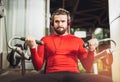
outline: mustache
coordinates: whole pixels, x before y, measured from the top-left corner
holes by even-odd
[[[57,27],[57,29],[61,28],[65,28],[63,27]]]
[[[56,28],[64,28],[60,26],[58,27]]]

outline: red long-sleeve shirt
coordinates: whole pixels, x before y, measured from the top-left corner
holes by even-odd
[[[84,44],[83,40],[77,37],[70,34],[69,34],[64,36],[56,35],[52,35],[43,37],[42,40],[45,43],[42,45],[38,45],[38,49],[34,48],[31,49],[30,48],[32,56],[31,54],[33,64],[36,70],[40,70],[42,67],[45,60],[46,60],[47,64],[46,69],[46,73],[62,71],[79,72],[78,65],[78,59],[80,60],[84,68],[88,71],[90,71],[92,67],[94,56],[94,51],[90,51],[86,52],[88,51],[83,47],[83,42]]]

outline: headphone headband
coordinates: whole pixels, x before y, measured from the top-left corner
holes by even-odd
[[[70,19],[71,21],[70,12],[62,8],[57,9],[55,12],[54,11],[51,17],[51,20],[54,21],[54,16],[57,15],[67,15],[69,21]]]

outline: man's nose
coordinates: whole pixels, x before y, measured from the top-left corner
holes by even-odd
[[[62,26],[62,22],[58,22],[60,23],[57,25]]]

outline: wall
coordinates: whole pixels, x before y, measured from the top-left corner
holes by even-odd
[[[112,39],[116,41],[117,45],[116,49],[113,53],[113,58],[112,73],[112,77],[114,82],[120,82],[120,17],[118,19],[114,20],[116,17],[120,16],[120,4],[119,5],[120,1],[120,0],[109,0],[109,11],[110,25],[110,34]],[[112,46],[114,47],[113,44]]]

